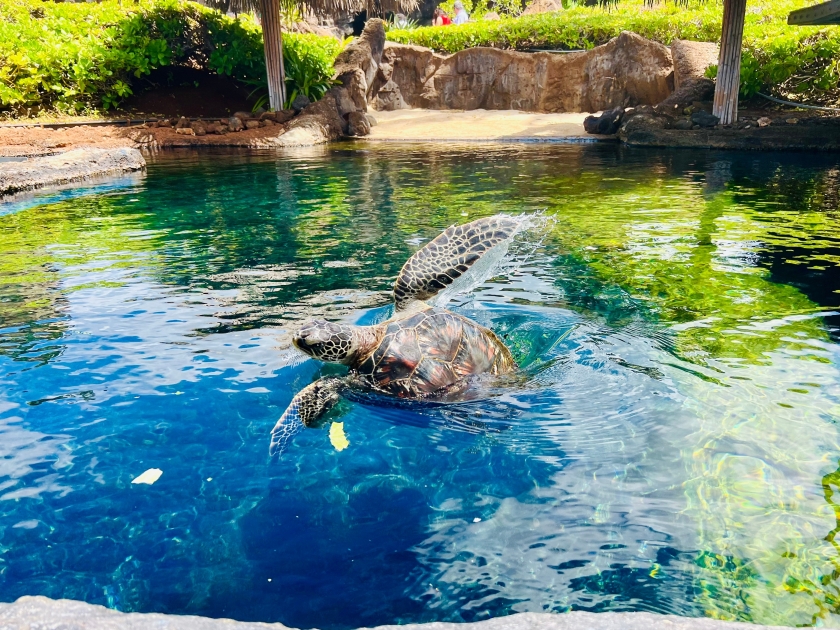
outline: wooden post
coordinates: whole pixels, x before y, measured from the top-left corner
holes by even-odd
[[[746,6],[746,0],[724,0],[724,6],[720,52],[713,106],[713,114],[720,118],[720,124],[727,125],[737,121],[738,99],[740,83],[740,73],[741,53]]]
[[[282,51],[282,37],[279,4],[279,0],[260,0],[260,9],[263,34],[266,66],[269,92],[269,100],[270,108],[277,111],[282,110],[285,100],[285,81]]]

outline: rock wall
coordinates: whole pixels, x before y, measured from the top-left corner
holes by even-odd
[[[592,112],[616,107],[659,103],[674,91],[674,66],[669,48],[627,31],[606,43],[586,52],[564,54],[544,53],[526,53],[490,48],[471,48],[448,56],[440,55],[426,48],[387,42],[376,74],[368,94],[369,103],[376,111],[409,108],[446,109],[510,109],[545,112]]]

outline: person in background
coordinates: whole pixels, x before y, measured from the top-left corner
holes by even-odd
[[[452,23],[451,19],[447,15],[443,10],[438,7],[434,10],[433,21],[433,25],[436,26],[448,25]]]
[[[452,22],[457,25],[464,24],[468,22],[469,16],[461,0],[456,0],[454,4],[455,14],[454,18]]]

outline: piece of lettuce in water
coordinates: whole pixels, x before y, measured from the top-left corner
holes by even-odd
[[[341,451],[345,449],[349,446],[349,442],[346,437],[343,427],[343,423],[333,422],[330,428],[329,437],[331,444],[337,451]]]
[[[132,480],[131,484],[143,484],[152,485],[159,479],[162,474],[162,470],[156,468],[152,468],[147,470],[133,480]]]

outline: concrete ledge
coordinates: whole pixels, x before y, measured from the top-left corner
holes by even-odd
[[[30,158],[24,161],[0,163],[0,197],[14,193],[59,184],[82,180],[102,175],[135,171],[145,168],[146,163],[139,150],[132,148],[116,148],[112,149],[77,149],[56,155]]]
[[[682,130],[655,128],[650,127],[619,134],[624,143],[629,146],[664,148],[718,149],[748,151],[813,151],[817,152],[840,151],[840,121],[827,119],[816,121],[810,124],[786,125],[774,125],[762,128],[754,127],[747,129],[721,128],[690,130]]]
[[[145,630],[152,628],[159,630],[284,630],[286,626],[279,624],[240,622],[224,619],[157,614],[121,613],[104,607],[71,600],[54,600],[41,596],[23,597],[11,604],[0,604],[0,630],[59,629],[64,630]],[[692,618],[646,613],[602,613],[572,612],[565,614],[524,613],[473,623],[447,623],[411,624],[399,626],[380,626],[379,630],[643,630],[757,630],[771,627],[699,618]]]

